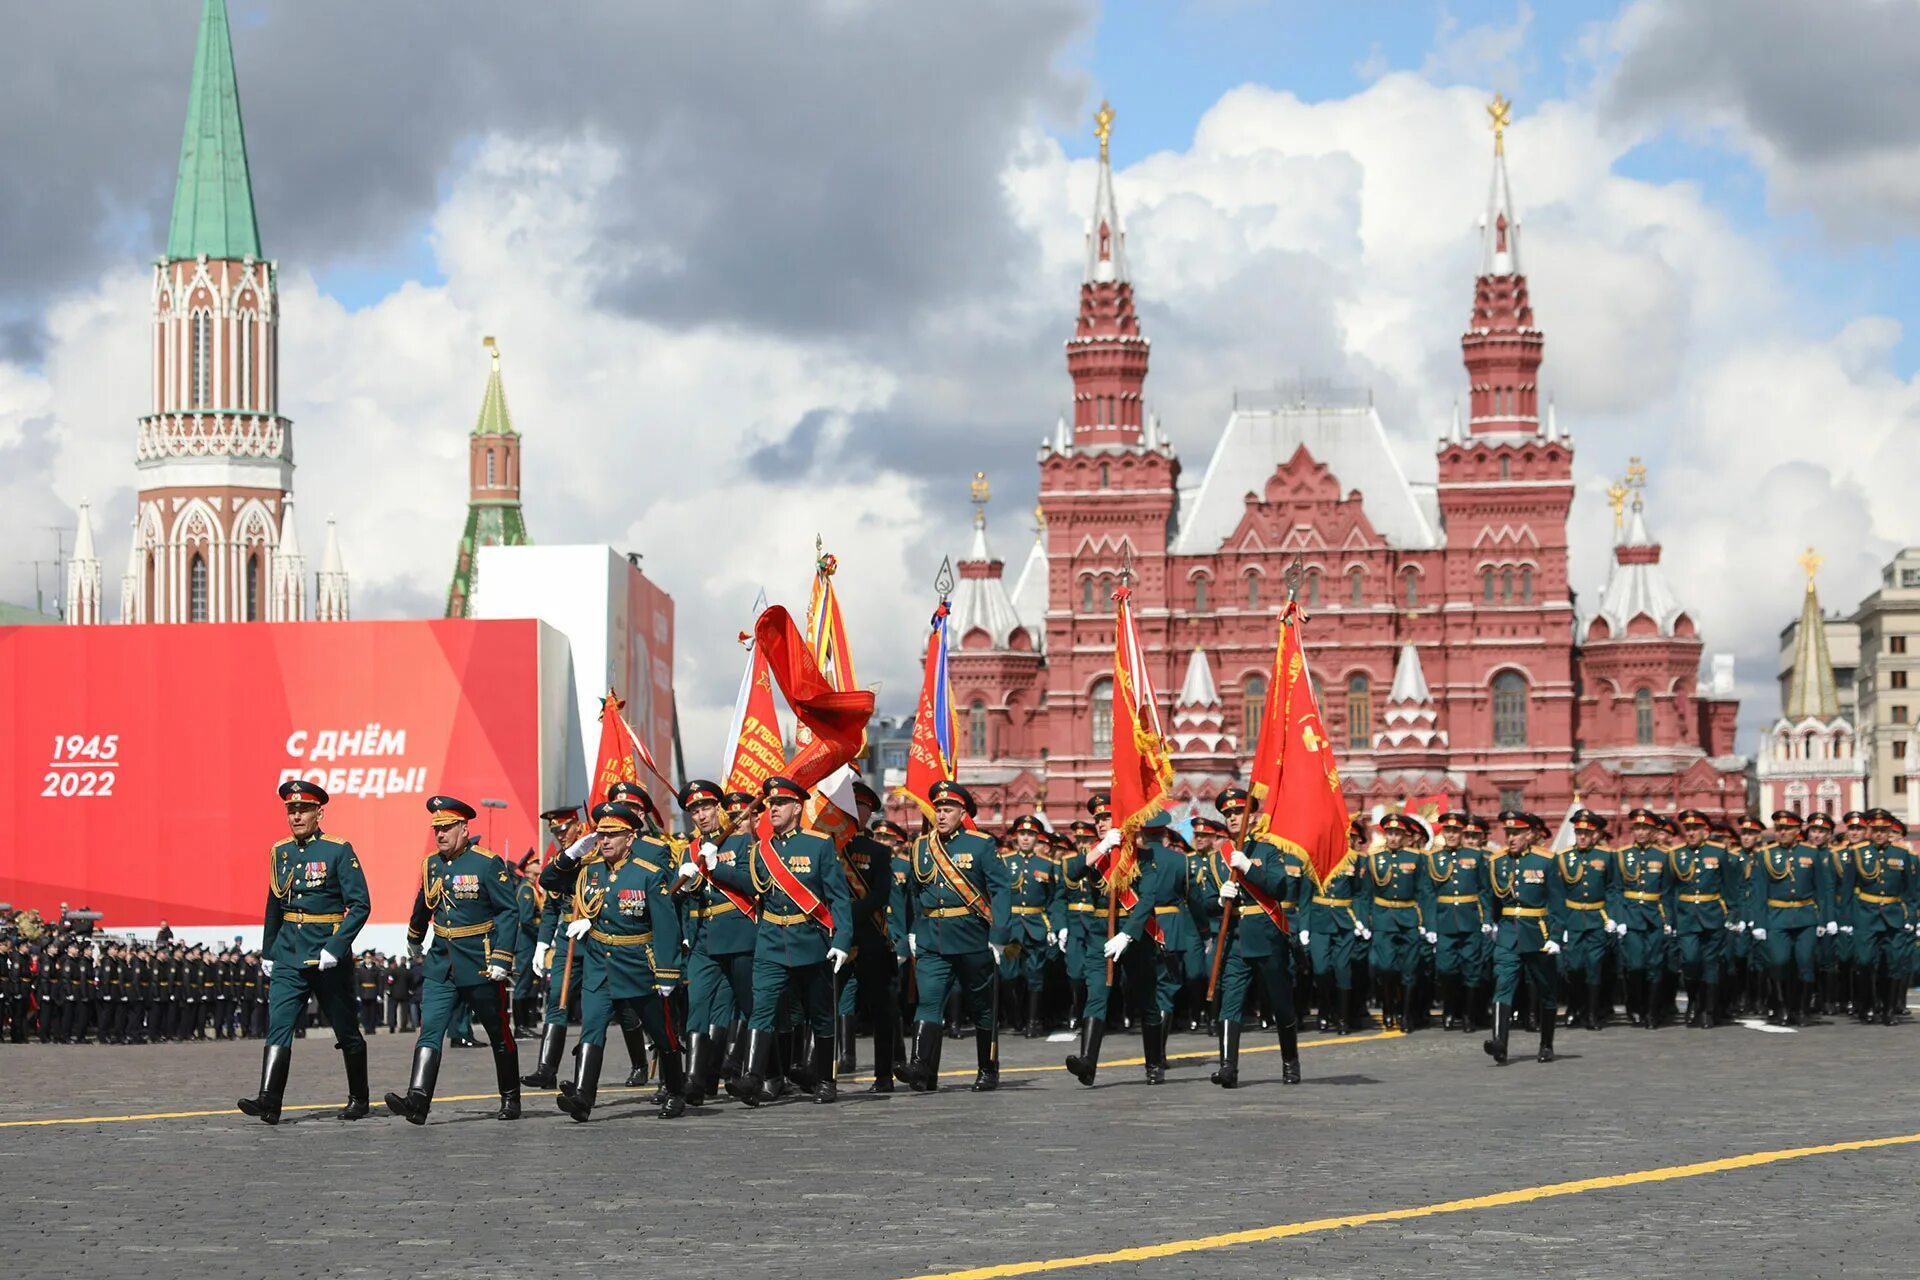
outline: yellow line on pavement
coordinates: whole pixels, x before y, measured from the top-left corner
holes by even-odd
[[[1148,1260],[1304,1236],[1353,1227],[1503,1207],[1597,1191],[1677,1180],[1740,1170],[1809,1157],[1915,1144],[1920,1144],[1920,1133],[1900,1135],[1738,1155],[1719,1159],[1530,1187],[1414,1207],[1324,1218],[1099,1253],[1004,1264],[916,1276],[910,1280],[985,1280]]]

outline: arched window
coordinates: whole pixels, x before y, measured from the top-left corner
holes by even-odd
[[[1522,602],[1529,604],[1533,603],[1533,570],[1529,567],[1522,567],[1520,574]]]
[[[1104,462],[1100,464],[1100,485],[1102,489],[1108,488],[1110,483],[1110,465]]]
[[[1361,606],[1364,602],[1364,573],[1357,568],[1349,572],[1349,603],[1354,606]]]
[[[1414,608],[1419,604],[1418,575],[1410,569],[1403,574],[1403,605],[1407,608]]]
[[[1494,571],[1489,567],[1481,570],[1484,603],[1490,603],[1494,601]]]
[[[1493,734],[1495,747],[1524,747],[1527,743],[1527,710],[1528,690],[1525,678],[1515,671],[1505,671],[1496,676],[1492,683],[1493,707]]]
[[[1260,609],[1260,574],[1250,572],[1245,576],[1246,588],[1246,608],[1251,611]]]
[[[1510,605],[1513,601],[1514,575],[1512,569],[1508,568],[1503,570],[1501,574],[1501,603]]]
[[[1635,730],[1636,744],[1645,746],[1654,744],[1654,710],[1653,697],[1648,689],[1642,688],[1634,694]]]
[[[194,409],[210,407],[211,361],[211,317],[209,312],[203,310],[194,313],[192,319],[192,391],[191,405]]]
[[[968,712],[969,734],[969,754],[975,758],[984,758],[987,753],[987,733],[988,721],[986,705],[983,700],[975,699],[971,704]]]
[[[1306,575],[1307,597],[1307,604],[1309,608],[1317,608],[1320,604],[1320,573],[1316,570],[1310,572]]]
[[[248,555],[245,578],[245,619],[250,622],[260,621],[261,577],[261,557],[257,551]]]
[[[1115,580],[1112,575],[1102,575],[1099,584],[1099,608],[1102,613],[1114,613],[1116,606],[1113,598],[1115,590]]]
[[[1208,580],[1202,576],[1194,579],[1194,599],[1193,608],[1195,612],[1204,613],[1208,608]]]
[[[1267,680],[1264,675],[1255,674],[1247,677],[1243,686],[1240,740],[1244,749],[1252,753],[1257,753],[1259,744],[1259,733],[1267,690]]]
[[[1091,752],[1096,756],[1110,755],[1113,739],[1113,683],[1111,678],[1103,678],[1094,683],[1089,694],[1089,706],[1091,730]]]
[[[495,452],[489,448],[486,452],[486,483],[488,487],[493,487],[496,482],[496,465]]]
[[[1095,579],[1090,575],[1082,579],[1082,589],[1081,612],[1090,614],[1095,611],[1094,597],[1095,589]]]
[[[189,621],[194,622],[208,622],[208,574],[206,561],[202,555],[196,552],[190,561],[189,574]]]
[[[1510,459],[1506,457],[1501,457],[1499,467],[1501,480],[1504,481],[1511,479]]]
[[[1348,680],[1347,701],[1347,748],[1354,751],[1369,749],[1372,730],[1372,706],[1370,680],[1366,673],[1356,673]]]

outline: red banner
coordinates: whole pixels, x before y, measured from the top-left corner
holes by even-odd
[[[288,833],[276,787],[290,776],[312,779],[331,792],[324,828],[353,842],[370,882],[374,923],[404,922],[430,838],[423,802],[436,791],[507,806],[483,808],[473,828],[488,847],[517,856],[540,838],[541,781],[540,624],[532,621],[449,621],[0,628],[0,900],[52,914],[64,903],[103,911],[105,927],[259,925],[265,899],[268,850]]]
[[[810,788],[858,754],[874,704],[874,694],[868,690],[838,691],[819,671],[805,639],[783,606],[772,606],[763,611],[755,622],[755,653],[764,660],[798,722],[813,734],[788,763],[786,775],[802,787]]]
[[[1347,812],[1332,747],[1316,704],[1300,637],[1299,609],[1290,601],[1282,614],[1274,665],[1262,718],[1258,750],[1252,766],[1252,794],[1263,803],[1263,829],[1269,840],[1307,860],[1317,883],[1346,855]]]
[[[750,676],[738,733],[724,786],[730,791],[742,791],[758,795],[766,778],[783,772],[786,767],[786,757],[778,723],[771,676],[764,655],[756,648],[750,659]]]

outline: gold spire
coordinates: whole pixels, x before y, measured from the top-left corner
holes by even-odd
[[[496,339],[492,336],[485,336],[482,345],[490,351],[492,370],[497,373],[500,368],[500,353]]]
[[[1607,495],[1613,514],[1616,537],[1623,531],[1624,524],[1623,511],[1628,490],[1624,483],[1616,482],[1607,489]]]
[[[1486,109],[1494,136],[1496,155],[1504,155],[1504,132],[1510,126],[1512,102],[1497,94]]]
[[[1101,163],[1105,164],[1109,162],[1109,146],[1112,124],[1116,114],[1108,103],[1104,99],[1094,118],[1094,133],[1099,141]]]
[[[1824,557],[1820,556],[1813,547],[1809,546],[1803,555],[1796,558],[1796,562],[1802,567],[1807,576],[1807,592],[1812,593],[1815,588],[1815,579],[1818,570],[1824,562]]]
[[[970,486],[971,500],[975,507],[975,526],[983,529],[985,521],[984,510],[991,496],[990,486],[984,471],[976,471]]]

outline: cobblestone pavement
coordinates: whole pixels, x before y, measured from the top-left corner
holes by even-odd
[[[431,1123],[419,1130],[383,1114],[349,1125],[326,1109],[294,1112],[274,1130],[230,1110],[258,1081],[257,1043],[119,1047],[0,1046],[0,1183],[7,1274],[303,1277],[606,1275],[618,1267],[669,1276],[907,1276],[1112,1251],[1816,1145],[1920,1134],[1910,1067],[1919,1030],[1834,1024],[1782,1035],[1744,1029],[1560,1032],[1558,1064],[1532,1062],[1533,1036],[1514,1035],[1515,1063],[1495,1070],[1474,1038],[1456,1033],[1303,1041],[1304,1085],[1282,1088],[1276,1052],[1249,1052],[1234,1093],[1207,1084],[1210,1057],[1177,1062],[1166,1087],[1145,1088],[1139,1065],[1103,1065],[1099,1088],[1081,1089],[1058,1066],[1063,1045],[1008,1039],[1001,1091],[970,1095],[971,1044],[949,1042],[946,1091],[870,1097],[849,1081],[837,1107],[785,1102],[748,1115],[731,1100],[662,1124],[632,1091],[606,1090],[593,1124],[577,1126],[535,1094],[517,1125],[490,1120],[492,1087],[488,1052],[449,1050]],[[1919,1141],[1558,1195],[1067,1270],[1071,1276],[1648,1276],[1913,1276]],[[342,1078],[327,1036],[297,1040],[288,1105],[337,1103]],[[372,1042],[374,1095],[404,1085],[410,1039],[379,1034]],[[17,1122],[126,1114],[150,1118],[48,1126]],[[1137,1058],[1137,1041],[1114,1037],[1108,1059]],[[1208,1054],[1208,1041],[1180,1035],[1174,1053]]]

